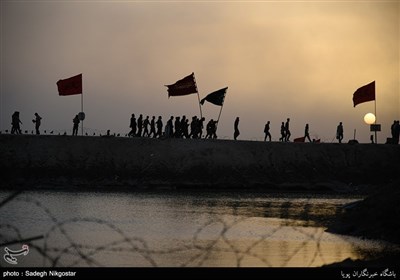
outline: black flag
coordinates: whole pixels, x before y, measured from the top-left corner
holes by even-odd
[[[205,101],[207,101],[218,106],[222,106],[224,102],[224,100],[228,87],[225,87],[225,88],[215,91],[209,94],[199,102],[203,105]]]

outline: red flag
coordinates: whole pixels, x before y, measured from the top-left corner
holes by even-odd
[[[353,95],[353,103],[354,107],[359,104],[361,103],[375,100],[375,81],[374,81],[370,83],[357,89],[356,91]]]
[[[194,77],[194,73],[190,74],[192,75],[187,76],[184,78],[171,85],[166,85],[167,88],[168,86],[168,97],[173,96],[181,96],[190,94],[195,93],[197,93],[197,89]]]
[[[63,80],[59,80],[57,83],[58,91],[60,96],[65,96],[78,94],[82,94],[82,74],[80,74]]]

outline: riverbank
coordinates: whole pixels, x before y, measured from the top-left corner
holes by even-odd
[[[364,200],[345,206],[342,211],[328,228],[328,231],[343,234],[361,236],[365,238],[386,240],[400,245],[400,219],[397,218],[400,216],[400,180],[399,180],[388,185],[383,185],[380,189],[375,191],[372,195],[368,196]]]
[[[0,167],[3,171],[1,176],[5,186],[18,187],[37,185],[67,186],[69,185],[87,187],[99,185],[113,187],[148,188],[155,187],[162,188],[255,189],[283,191],[310,191],[361,192],[371,187],[390,183],[400,172],[400,145],[348,144],[316,143],[293,143],[192,139],[155,139],[143,138],[71,136],[29,135],[0,135]]]
[[[388,241],[399,244],[398,240],[400,224],[395,219],[400,215],[399,202],[400,146],[390,145],[311,143],[292,143],[191,139],[163,139],[104,137],[38,136],[34,135],[0,135],[0,160],[2,189],[28,189],[43,188],[76,191],[140,191],[153,189],[211,191],[223,191],[229,189],[248,193],[260,191],[280,193],[299,192],[311,195],[318,193],[333,193],[371,195],[362,202],[348,206],[340,211],[336,207],[325,208],[323,212],[320,207],[309,208],[309,205],[298,205],[299,209],[308,209],[299,218],[281,207],[275,217],[287,219],[300,219],[306,221],[308,225],[327,225],[328,230],[332,232]],[[371,262],[364,262],[348,260],[336,265],[349,266],[382,266],[397,262],[399,255],[379,257],[373,256]]]
[[[388,185],[382,185],[381,188],[375,190],[374,193],[362,200],[345,206],[327,226],[329,232],[360,237],[368,239],[383,240],[400,246],[400,221],[398,218],[400,215],[400,180],[398,180]],[[350,267],[394,267],[399,268],[400,260],[400,253],[398,248],[396,251],[389,250],[381,255],[375,255],[368,252],[364,252],[366,261],[347,259],[339,263],[332,264],[331,266]]]

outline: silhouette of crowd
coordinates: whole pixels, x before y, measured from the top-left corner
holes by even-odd
[[[164,127],[162,116],[148,116],[144,117],[141,113],[137,119],[135,114],[131,114],[129,126],[130,130],[125,136],[132,137],[163,138],[175,138],[198,139],[202,138],[207,139],[217,139],[217,129],[218,121],[210,119],[205,126],[206,131],[203,133],[205,118],[194,116],[189,120],[185,115],[181,116],[170,116]],[[290,128],[290,118],[286,118],[286,122],[281,122],[279,142],[290,142],[291,133]],[[21,125],[24,125],[20,119],[20,113],[16,110],[12,115],[11,126],[11,134],[22,134]],[[391,126],[391,138],[388,138],[387,143],[395,144],[399,144],[400,126],[399,120],[395,120]],[[304,130],[304,136],[299,138],[294,139],[294,142],[304,142],[307,140],[314,143],[319,141],[319,139],[311,139],[310,136],[309,124],[307,123]],[[264,127],[264,141],[272,142],[271,130],[271,122],[268,120]],[[42,121],[42,117],[36,112],[32,121],[35,125],[35,134],[40,135],[40,128]],[[72,136],[78,135],[79,124],[81,123],[80,115],[76,114],[72,121],[73,123]],[[336,138],[339,143],[342,143],[344,135],[343,123],[341,121],[336,129]],[[233,138],[235,141],[240,134],[239,129],[239,117],[236,117],[234,123],[234,131]],[[120,134],[115,134],[111,135],[110,130],[107,130],[107,135],[102,135],[99,132],[99,136],[120,136]],[[30,132],[34,135],[34,129]],[[25,134],[29,132],[25,129]],[[89,135],[86,131],[85,136]],[[96,132],[91,135],[95,136]],[[52,130],[49,134],[53,134]],[[62,135],[66,135],[65,131]],[[43,132],[46,134],[46,130]]]
[[[205,118],[198,118],[197,116],[193,116],[190,122],[188,118],[184,115],[182,117],[178,116],[171,116],[164,127],[163,124],[162,116],[158,116],[157,122],[155,116],[152,116],[151,121],[148,115],[144,120],[141,113],[137,119],[133,113],[130,120],[130,132],[126,135],[129,137],[138,137],[161,138],[191,138],[193,139],[202,138]],[[216,122],[211,119],[207,126],[207,134],[205,138],[217,138],[216,131]]]
[[[291,133],[289,127],[290,118],[287,118],[286,124],[285,122],[282,122],[281,125],[281,130],[280,128],[281,134],[281,138],[280,136],[279,141],[284,142],[289,142],[290,140]],[[268,124],[269,126],[269,121]],[[265,133],[265,128],[264,131]],[[269,130],[268,131],[269,133]]]

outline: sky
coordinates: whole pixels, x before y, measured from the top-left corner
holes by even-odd
[[[14,111],[20,111],[23,130],[34,130],[33,120],[35,111],[43,118],[41,129],[54,132],[72,131],[72,119],[81,109],[81,95],[58,96],[56,81],[83,73],[84,129],[89,133],[104,133],[109,129],[113,132],[125,134],[129,132],[129,122],[131,113],[163,117],[164,124],[171,115],[192,117],[200,114],[197,94],[168,98],[166,86],[194,72],[200,98],[223,87],[228,88],[217,131],[219,139],[233,139],[233,126],[235,118],[240,117],[238,140],[264,140],[264,124],[270,120],[273,141],[279,140],[281,123],[289,117],[292,139],[303,136],[305,124],[309,124],[311,137],[328,143],[335,142],[336,126],[343,121],[345,142],[354,137],[360,142],[369,143],[371,133],[363,118],[366,113],[375,112],[375,102],[362,103],[353,108],[352,96],[356,89],[371,82],[376,81],[376,105],[377,123],[381,124],[382,131],[378,133],[378,142],[384,143],[390,135],[390,127],[394,120],[400,119],[400,20],[400,1],[70,1],[2,1],[1,8],[0,130],[11,130],[11,116]],[[206,121],[218,118],[221,107],[206,102],[201,108]]]

